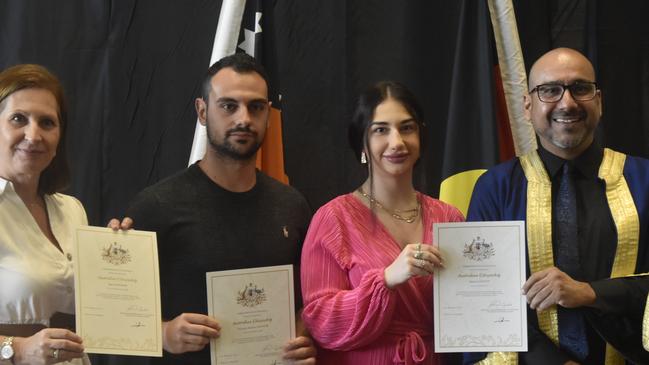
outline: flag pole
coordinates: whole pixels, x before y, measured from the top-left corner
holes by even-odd
[[[210,60],[208,67],[225,56],[235,53],[239,35],[246,0],[223,0],[219,17]],[[190,165],[201,159],[204,156],[206,148],[206,129],[197,119],[191,151],[188,164]]]
[[[524,62],[513,4],[511,0],[488,0],[490,14],[498,56],[498,62],[500,67],[505,97],[516,155],[521,156],[537,148],[535,135],[531,123],[524,116],[523,98],[527,91],[527,80]]]

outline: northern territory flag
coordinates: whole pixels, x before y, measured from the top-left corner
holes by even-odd
[[[279,109],[281,97],[278,80],[273,76],[277,74],[274,48],[271,42],[271,37],[264,37],[264,27],[263,6],[265,2],[260,0],[229,0],[222,3],[210,64],[212,64],[221,58],[235,52],[245,52],[254,57],[265,67],[270,79],[269,99],[272,103],[265,139],[257,155],[256,167],[271,177],[288,184],[288,178],[284,171],[283,149],[281,115]],[[204,156],[206,146],[206,128],[197,122],[189,163],[190,165]]]
[[[268,175],[286,184],[289,183],[284,167],[281,110],[281,98],[279,81],[277,77],[276,57],[271,34],[263,31],[270,23],[264,21],[264,6],[271,6],[272,2],[260,0],[247,0],[241,26],[241,32],[239,38],[238,51],[243,51],[255,58],[258,62],[264,66],[269,76],[270,82],[269,97],[272,103],[265,139],[257,155],[257,167]]]

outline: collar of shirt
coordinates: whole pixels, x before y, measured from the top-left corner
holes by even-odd
[[[0,196],[4,194],[8,187],[12,187],[12,183],[8,180],[4,179],[5,178],[0,177]]]
[[[600,165],[603,158],[603,149],[597,143],[593,142],[581,155],[572,160],[565,160],[544,149],[540,143],[538,145],[538,153],[549,175],[550,179],[554,181],[561,169],[564,163],[570,163],[580,175],[587,178],[597,178]]]

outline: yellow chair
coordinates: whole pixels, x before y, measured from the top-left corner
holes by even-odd
[[[440,200],[452,205],[459,209],[465,217],[467,213],[474,186],[477,180],[487,169],[477,169],[462,172],[446,178],[441,184],[439,198]]]

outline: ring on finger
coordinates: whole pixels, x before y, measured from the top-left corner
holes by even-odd
[[[423,255],[424,254],[420,251],[418,251],[414,254],[414,258],[417,259],[422,259]]]
[[[417,263],[417,267],[421,269],[423,269],[425,265],[425,261],[422,259],[418,259]]]
[[[421,252],[421,243],[418,243],[416,249],[417,252]]]
[[[60,349],[56,348],[58,349],[54,349],[51,356],[52,358],[57,359],[59,358],[59,355]]]

